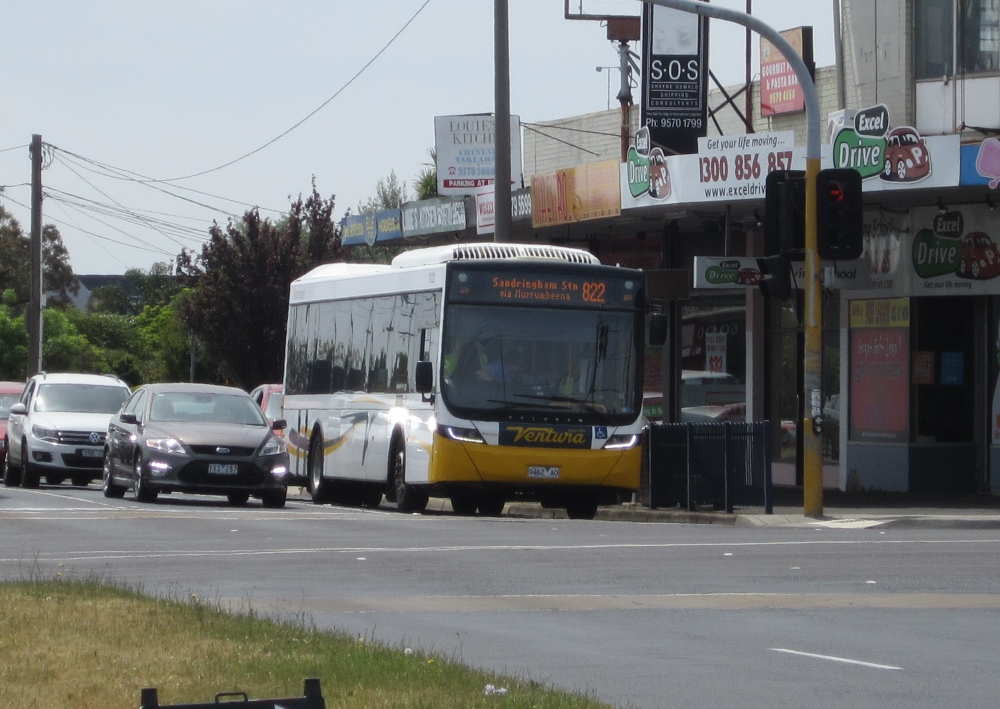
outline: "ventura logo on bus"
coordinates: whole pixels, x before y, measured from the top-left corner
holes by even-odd
[[[534,426],[528,425],[502,424],[499,434],[499,444],[528,447],[573,448],[591,448],[591,427]]]

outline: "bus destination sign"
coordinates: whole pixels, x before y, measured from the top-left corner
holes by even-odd
[[[636,305],[639,279],[611,278],[598,274],[564,274],[540,272],[504,273],[457,270],[452,275],[451,300],[498,303],[555,305],[599,307],[609,305],[613,306]]]

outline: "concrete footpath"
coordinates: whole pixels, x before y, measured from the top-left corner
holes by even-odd
[[[764,514],[761,508],[736,509],[733,514],[709,509],[690,511],[683,509],[650,509],[641,505],[626,504],[599,508],[595,519],[646,523],[722,524],[754,527],[785,526],[841,528],[911,528],[1000,529],[1000,497],[987,494],[946,494],[926,495],[886,493],[847,493],[825,489],[823,497],[823,515],[819,517],[805,517],[801,489],[779,489],[774,492],[773,514]],[[504,510],[504,516],[562,519],[567,518],[563,509],[545,509],[533,503],[509,503]],[[449,501],[434,498],[429,508],[450,511]]]

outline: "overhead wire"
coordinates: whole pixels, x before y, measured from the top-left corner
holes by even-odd
[[[159,180],[157,182],[172,182],[189,179],[221,170],[245,159],[263,150],[289,134],[315,115],[344,91],[372,65],[397,39],[410,25],[432,0],[425,0],[412,16],[405,23],[373,57],[367,62],[342,86],[331,96],[310,113],[279,135],[253,150],[237,158],[216,167],[187,175]]]
[[[392,37],[342,86],[315,109],[289,128],[257,148],[235,159],[212,168],[188,175],[164,179],[156,179],[91,159],[47,143],[43,147],[43,158],[47,166],[56,159],[79,179],[114,204],[116,208],[63,191],[49,188],[47,197],[67,207],[74,209],[102,224],[143,243],[133,235],[116,228],[86,212],[91,211],[150,228],[181,247],[186,247],[167,231],[171,231],[179,238],[184,238],[177,231],[191,228],[148,217],[126,207],[81,175],[74,167],[114,179],[126,180],[147,186],[173,197],[237,219],[237,214],[176,194],[156,185],[190,179],[224,169],[265,149],[298,128],[324,108],[350,86],[392,45],[423,11],[431,0],[425,1]],[[260,209],[260,207],[179,185],[171,184],[172,188],[189,191],[241,205]],[[72,224],[66,224],[92,236],[135,248],[144,248],[126,244],[93,233]],[[24,208],[28,207],[0,192],[0,196]],[[29,147],[22,145],[0,150],[4,152]],[[153,248],[143,249],[168,254],[165,250]]]

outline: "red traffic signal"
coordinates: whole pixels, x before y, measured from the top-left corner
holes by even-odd
[[[821,258],[832,260],[849,260],[859,258],[863,252],[863,220],[862,183],[860,175],[856,170],[844,168],[822,170],[818,173],[816,189],[817,201],[817,250]]]

